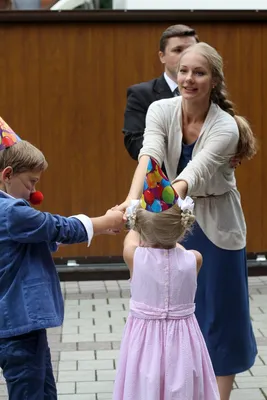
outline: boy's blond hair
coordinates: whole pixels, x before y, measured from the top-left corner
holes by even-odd
[[[42,152],[37,148],[30,143],[23,140],[4,150],[0,151],[0,171],[4,170],[7,166],[12,167],[14,174],[21,173],[28,171],[43,171],[49,166]]]
[[[139,206],[136,210],[133,225],[133,229],[137,231],[140,235],[142,242],[149,246],[171,247],[181,240],[190,229],[195,219],[194,215],[189,210],[182,211],[178,204],[175,204],[174,206],[165,211],[159,213],[155,213],[145,210]]]

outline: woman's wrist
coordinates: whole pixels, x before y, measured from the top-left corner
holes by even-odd
[[[188,185],[186,181],[182,180],[178,181],[172,184],[173,187],[179,196],[180,197],[183,199],[187,196],[188,189]]]

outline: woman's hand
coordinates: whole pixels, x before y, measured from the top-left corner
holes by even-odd
[[[124,202],[119,205],[117,205],[114,207],[112,209],[120,211],[124,213],[125,213],[126,209],[130,206],[131,202],[131,199],[126,199]]]
[[[241,158],[236,157],[232,157],[230,160],[230,167],[236,169],[240,164],[241,166]]]

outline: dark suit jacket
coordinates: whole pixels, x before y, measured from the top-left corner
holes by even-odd
[[[143,138],[145,127],[145,120],[147,111],[151,103],[157,100],[173,97],[173,94],[166,81],[163,74],[160,77],[147,82],[136,84],[128,88],[127,93],[127,103],[124,115],[124,126],[123,130],[124,136],[124,143],[128,152],[133,159],[137,160],[141,147],[142,149]]]

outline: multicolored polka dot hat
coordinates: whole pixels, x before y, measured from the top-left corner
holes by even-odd
[[[2,118],[0,116],[0,151],[12,146],[17,143],[20,139],[16,134]]]
[[[142,208],[148,211],[158,213],[166,210],[172,207],[176,203],[178,199],[178,195],[172,186],[170,182],[159,166],[154,159],[150,159],[148,164],[146,176],[144,184],[143,193],[140,202]]]

